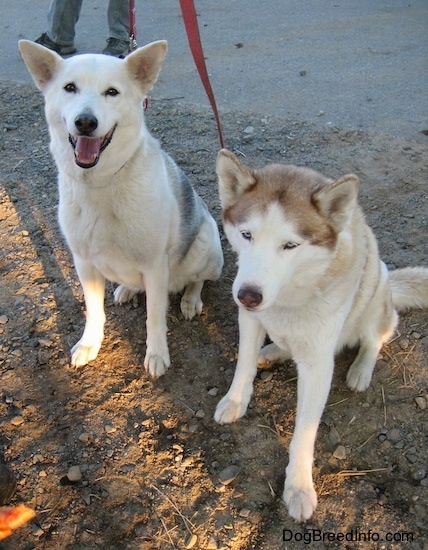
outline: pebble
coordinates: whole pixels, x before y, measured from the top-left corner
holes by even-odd
[[[398,343],[401,349],[404,350],[408,349],[408,348],[410,344],[408,339],[406,338],[401,338]]]
[[[209,395],[213,397],[216,397],[218,394],[219,389],[216,387],[211,388],[208,392],[208,396]]]
[[[346,448],[342,445],[338,445],[336,449],[333,454],[333,457],[339,460],[343,460],[346,459]]]
[[[261,372],[260,377],[261,380],[266,382],[272,379],[273,375],[274,374],[270,371],[267,371],[265,370]]]
[[[0,324],[6,324],[8,321],[9,320],[7,316],[5,315],[0,315]]]
[[[403,438],[403,432],[398,428],[392,428],[392,429],[388,431],[386,435],[388,440],[393,443],[397,443],[399,441]]]
[[[419,396],[415,398],[415,401],[419,408],[419,409],[424,410],[426,409],[427,405],[426,399],[424,397],[420,396]]]
[[[244,508],[239,511],[239,516],[243,518],[248,518],[250,516],[251,512],[252,511],[246,508]]]
[[[10,420],[11,424],[15,426],[19,426],[24,423],[24,419],[22,416],[18,415],[16,416],[15,416]]]
[[[82,478],[82,474],[79,465],[75,465],[70,467],[67,474],[67,478],[71,481],[80,481]]]
[[[336,446],[340,443],[341,439],[338,431],[333,425],[330,429],[329,436],[330,441],[333,446]]]
[[[199,418],[203,418],[205,417],[205,413],[203,409],[199,409],[195,414],[196,417]]]
[[[426,477],[426,473],[425,469],[422,468],[415,471],[414,471],[412,476],[416,481],[420,481]]]
[[[88,443],[89,441],[89,434],[85,432],[84,432],[80,434],[78,438],[82,443]]]
[[[218,475],[220,481],[223,485],[227,485],[231,483],[238,475],[239,474],[241,469],[236,465],[230,465],[222,470]]]
[[[48,348],[53,346],[53,342],[51,340],[44,338],[42,338],[38,340],[38,342],[39,346],[44,347],[48,347]]]
[[[190,549],[194,547],[196,545],[198,538],[196,537],[198,536],[193,533],[189,533],[189,535],[187,539],[186,538],[185,547],[186,549]]]
[[[113,426],[108,424],[106,425],[105,425],[104,429],[107,434],[111,434],[116,432],[118,430]]]

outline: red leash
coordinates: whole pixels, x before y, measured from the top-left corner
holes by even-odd
[[[190,48],[203,85],[210,102],[216,120],[221,147],[225,147],[222,129],[214,94],[212,89],[207,71],[202,47],[196,13],[193,0],[180,0],[181,9],[189,43]]]

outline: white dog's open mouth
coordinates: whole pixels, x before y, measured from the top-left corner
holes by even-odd
[[[105,136],[100,138],[90,137],[82,135],[76,136],[69,135],[69,141],[74,149],[75,161],[78,166],[84,168],[91,168],[97,164],[101,154],[104,151],[111,141],[116,128],[116,124]]]

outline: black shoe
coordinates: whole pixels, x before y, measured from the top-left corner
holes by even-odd
[[[48,37],[47,33],[43,33],[35,42],[44,46],[54,51],[60,55],[65,56],[73,54],[77,51],[76,47],[73,45],[62,45],[58,44],[53,41]]]
[[[107,39],[107,46],[103,49],[102,54],[108,55],[116,57],[123,58],[130,52],[130,45],[129,40],[120,39],[112,37]]]

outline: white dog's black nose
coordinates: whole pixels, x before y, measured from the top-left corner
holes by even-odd
[[[77,129],[80,135],[86,135],[88,136],[95,131],[98,125],[98,120],[93,114],[89,113],[84,113],[77,116],[74,121],[76,129]]]
[[[242,287],[238,292],[237,296],[239,300],[246,308],[250,309],[255,308],[262,302],[263,298],[261,291],[258,287]]]

